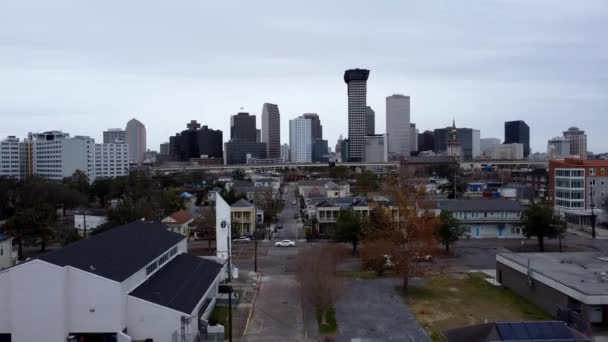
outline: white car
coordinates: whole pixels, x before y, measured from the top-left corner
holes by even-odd
[[[295,241],[289,240],[281,240],[283,241],[276,242],[275,245],[277,247],[295,247]]]
[[[296,200],[294,200],[290,203],[293,205],[296,205],[297,204]]]

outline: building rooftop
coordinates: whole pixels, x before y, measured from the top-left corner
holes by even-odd
[[[233,208],[249,208],[254,207],[254,205],[248,201],[244,199],[239,199],[239,200],[230,206]]]
[[[135,221],[128,224],[111,229],[98,235],[71,244],[59,250],[46,254],[38,259],[63,267],[70,266],[116,281],[122,282],[166,251],[184,239],[182,235],[168,231],[166,225],[159,223],[150,223],[142,221]]]
[[[184,210],[180,210],[180,211],[175,212],[168,216],[167,218],[163,219],[163,222],[169,223],[180,224],[184,224],[194,219],[194,218],[188,211]]]
[[[481,324],[445,331],[444,334],[448,342],[464,341],[471,342],[503,341],[516,342],[514,341],[527,342],[539,341],[548,342],[581,342],[590,340],[570,329],[564,322],[558,321],[525,321],[523,322],[501,322]]]
[[[501,253],[497,255],[497,262],[505,263],[514,263],[523,269],[532,271],[533,276],[538,275],[548,280],[542,282],[552,287],[548,282],[554,283],[555,286],[565,286],[577,292],[587,296],[604,296],[608,295],[608,258],[607,254],[583,252],[574,252],[570,253]]]
[[[186,314],[191,314],[200,300],[218,275],[223,266],[216,262],[185,253],[178,255],[154,274],[138,287],[130,293],[131,296],[182,312]]]
[[[502,199],[464,199],[462,200],[445,200],[437,202],[437,209],[451,211],[523,211],[523,206],[517,201]]]
[[[584,166],[593,167],[608,167],[608,160],[601,160],[593,159],[595,160],[584,159],[570,158],[566,158],[562,160],[550,160],[550,167],[586,167]]]

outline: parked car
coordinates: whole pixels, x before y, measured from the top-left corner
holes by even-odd
[[[276,242],[275,245],[277,247],[295,247],[295,241],[289,240],[281,240],[283,241]]]
[[[236,239],[233,239],[233,243],[246,243],[251,241],[251,238],[243,236],[244,237],[240,237]]]
[[[294,200],[290,203],[293,205],[297,205],[297,201],[295,200]]]

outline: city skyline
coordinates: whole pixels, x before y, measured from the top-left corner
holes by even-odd
[[[276,6],[259,21],[266,25],[246,25],[238,19],[249,14],[258,6],[222,4],[207,5],[187,1],[179,7],[161,8],[149,3],[147,16],[136,16],[138,5],[122,4],[123,11],[110,28],[103,23],[117,3],[107,2],[91,13],[86,6],[59,1],[49,8],[40,1],[40,14],[28,11],[29,5],[9,4],[0,5],[0,28],[12,38],[0,46],[0,70],[4,76],[0,81],[0,116],[3,120],[0,135],[24,137],[29,133],[56,129],[101,140],[103,128],[121,127],[133,116],[145,124],[148,131],[148,146],[155,150],[186,122],[193,119],[229,134],[229,117],[241,108],[259,117],[263,102],[277,103],[287,118],[309,112],[318,113],[324,123],[326,139],[333,145],[340,134],[347,134],[347,105],[341,74],[348,68],[369,68],[372,72],[368,85],[367,104],[376,110],[376,118],[384,117],[384,97],[400,92],[412,98],[411,119],[421,131],[442,127],[455,116],[459,126],[480,129],[482,137],[502,137],[503,121],[525,120],[531,128],[531,151],[544,152],[547,140],[573,125],[587,131],[589,151],[607,152],[608,143],[601,138],[607,110],[606,80],[596,75],[606,51],[597,32],[605,31],[608,4],[595,0],[579,4],[519,1],[479,5],[394,3],[384,6],[364,3],[360,6],[329,5],[322,14],[311,6],[296,5],[297,12]],[[230,16],[235,20],[231,28],[212,30],[217,37],[205,36],[208,48],[200,50],[190,40],[193,34],[209,31]],[[281,30],[286,32],[299,49],[266,49],[282,39]],[[181,25],[156,28],[157,19],[178,18]],[[281,122],[281,143],[288,142],[288,121]],[[356,39],[370,48],[355,52],[350,45]],[[384,120],[376,120],[376,133],[386,132]],[[323,30],[310,28],[310,20],[322,25]],[[221,42],[236,40],[244,44],[225,44]],[[245,59],[240,51],[244,49],[251,52]],[[363,16],[369,19],[364,23],[357,19]],[[431,33],[442,33],[430,40]]]

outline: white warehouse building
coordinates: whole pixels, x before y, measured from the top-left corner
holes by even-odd
[[[120,342],[139,341],[191,341],[196,338],[214,306],[219,283],[225,273],[223,264],[188,254],[186,237],[169,231],[164,224],[136,221],[75,243],[58,250],[0,272],[0,341],[22,342],[43,341],[116,341]]]

